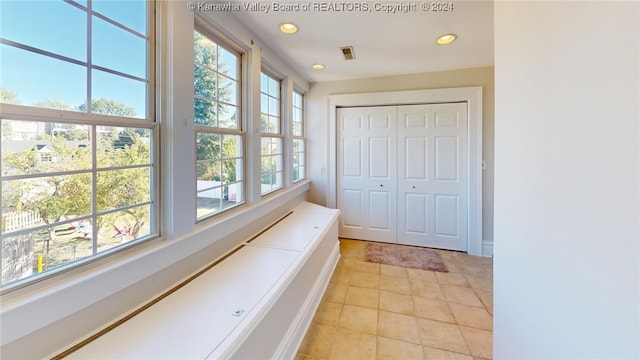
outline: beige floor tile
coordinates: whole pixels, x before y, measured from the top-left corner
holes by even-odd
[[[344,266],[337,266],[330,280],[330,283],[348,285],[349,279],[350,269]]]
[[[479,298],[471,288],[462,287],[450,285],[441,285],[442,292],[444,295],[447,301],[462,304],[480,307],[484,306],[483,305]]]
[[[373,263],[367,262],[361,261],[363,262],[357,262],[353,264],[353,270],[354,270],[376,274],[380,274],[380,264],[378,263]]]
[[[372,334],[376,334],[378,326],[378,310],[374,309],[348,305],[344,305],[344,306],[339,319],[339,323],[338,327],[341,329],[345,329]]]
[[[461,268],[463,273],[466,274],[482,276],[491,276],[490,267],[483,265],[475,263],[470,262],[466,262],[462,261],[464,262],[459,263],[458,267]]]
[[[376,360],[396,360],[403,359],[401,360],[424,359],[423,349],[421,345],[401,341],[393,339],[389,339],[384,337],[377,337],[377,347]]]
[[[418,318],[418,324],[423,345],[444,350],[466,354],[471,354],[462,335],[458,326],[457,325],[431,320]]]
[[[445,262],[446,265],[448,270],[449,270],[449,273],[458,273],[462,274],[464,273],[463,268],[462,269],[457,261],[453,261],[451,262]]]
[[[421,344],[421,341],[418,329],[416,318],[411,316],[393,313],[384,311],[380,311],[379,314],[378,331],[378,335],[385,337],[417,344]]]
[[[403,278],[407,279],[408,277],[407,269],[403,267],[394,266],[385,264],[381,264],[380,270],[381,274],[382,275],[397,278]]]
[[[329,356],[336,331],[335,327],[312,323],[309,328],[305,337],[298,351],[299,354],[310,356],[314,358],[320,358],[325,359]]]
[[[478,296],[484,305],[484,306],[489,313],[493,315],[493,292],[490,288],[489,290],[475,289],[475,291]]]
[[[446,301],[442,301],[422,298],[422,297],[415,296],[413,297],[416,314],[418,317],[441,321],[455,324],[456,322],[455,318],[451,310],[449,305]]]
[[[375,335],[368,334],[342,329],[338,329],[336,335],[328,360],[338,360],[369,359],[375,359],[377,343]]]
[[[493,319],[484,307],[477,307],[453,303],[449,304],[458,324],[474,328],[488,330],[492,331]]]
[[[427,347],[424,347],[425,359],[432,360],[473,360],[471,356],[459,353],[452,352],[444,350]]]
[[[348,285],[329,283],[323,298],[323,301],[329,301],[337,303],[344,303]]]
[[[473,355],[482,358],[491,359],[493,355],[492,346],[492,332],[490,331],[483,330],[460,326],[460,329]]]
[[[435,272],[420,269],[406,268],[410,280],[414,281],[415,280],[420,281],[433,282],[437,282],[437,279],[435,275]]]
[[[411,284],[411,290],[413,295],[436,300],[444,300],[445,298],[440,285],[436,282],[421,281],[417,280],[412,280],[410,286]]]
[[[380,291],[380,300],[379,308],[382,310],[413,316],[415,315],[414,304],[412,295],[394,293],[392,292]]]
[[[466,279],[464,275],[459,273],[451,273],[436,272],[435,274],[437,279],[440,284],[445,284],[466,287],[470,286]]]
[[[350,272],[349,283],[350,286],[378,289],[379,287],[380,275],[378,274],[363,272],[354,270]]]
[[[294,360],[313,360],[313,358],[311,356],[303,355],[299,353],[295,356]]]
[[[346,292],[346,295],[344,303],[346,304],[377,309],[379,305],[379,290],[373,289],[355,287],[349,286]]]
[[[407,279],[391,277],[382,275],[380,278],[380,283],[379,288],[381,290],[403,294],[411,294],[410,281]]]
[[[336,303],[328,301],[324,301],[319,304],[314,317],[313,322],[320,324],[331,326],[338,326],[338,323],[343,305],[339,303]]]
[[[492,289],[493,285],[493,283],[492,278],[485,275],[464,274],[468,282],[472,288],[477,289]]]

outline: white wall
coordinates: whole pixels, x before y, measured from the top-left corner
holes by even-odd
[[[603,358],[640,358],[640,125],[640,2],[495,2],[495,84],[496,92],[495,153],[494,357],[498,359]]]
[[[329,104],[328,95],[339,94],[380,92],[476,86],[482,86],[483,90],[483,140],[483,157],[487,165],[486,169],[483,173],[483,240],[489,242],[493,241],[493,134],[494,100],[493,67],[478,68],[384,77],[316,83],[312,84],[307,98],[308,120],[309,176],[312,181],[310,193],[310,200],[321,205],[326,205],[327,196],[336,196],[328,193],[329,137]]]

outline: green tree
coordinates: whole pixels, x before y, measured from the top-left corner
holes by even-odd
[[[219,61],[219,49],[218,45],[212,42],[199,33],[195,31],[194,42],[194,89],[195,95],[204,97],[212,100],[207,100],[196,97],[194,107],[195,125],[218,126],[217,119],[218,115],[224,116],[224,107],[217,101],[223,101],[228,102],[231,98],[231,88],[232,84],[223,85],[218,82],[216,71],[225,74],[229,71],[226,68],[227,65]]]
[[[2,87],[0,87],[0,103],[11,104],[20,104],[20,102],[17,98],[17,94],[16,93],[6,89]]]
[[[91,179],[90,174],[74,174],[76,175],[49,176],[32,179],[7,182],[7,190],[3,189],[3,195],[16,211],[34,211],[39,214],[45,224],[53,224],[59,221],[66,215],[82,215],[90,213],[91,203],[90,197]],[[42,173],[64,171],[76,169],[89,168],[91,159],[90,150],[82,147],[71,147],[62,137],[49,136],[50,155],[55,161],[42,162],[36,144],[28,149],[7,154],[3,159],[3,166],[20,174]],[[49,243],[56,239],[55,228],[52,226],[48,228],[47,252],[49,247]]]
[[[73,110],[73,108],[67,104],[61,101],[57,100],[44,99],[46,100],[43,100],[33,104],[33,106],[46,108],[64,110]]]
[[[121,102],[109,99],[102,98],[98,99],[92,99],[91,104],[91,113],[110,115],[114,116],[133,117],[137,115],[135,109]],[[78,111],[87,112],[87,106],[86,102],[77,107]]]
[[[113,209],[142,203],[149,200],[151,175],[147,167],[105,171],[99,173],[97,185],[97,195],[98,209]],[[111,149],[100,155],[107,164],[114,167],[149,163],[149,144],[136,132],[128,129],[119,134],[118,139],[112,140],[111,144],[106,143],[109,138],[103,138],[104,143],[101,147]],[[98,218],[98,227],[102,229],[111,227],[118,222],[124,222],[131,230],[131,238],[137,238],[141,229],[149,218],[149,206],[139,206],[123,210],[129,217],[123,218],[116,212]],[[126,142],[121,139],[125,138]]]

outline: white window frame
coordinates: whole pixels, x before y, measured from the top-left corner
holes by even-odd
[[[198,181],[196,173],[196,223],[211,218],[247,203],[247,182],[250,178],[247,172],[248,167],[247,160],[247,145],[248,141],[245,129],[246,125],[244,118],[244,103],[243,101],[245,88],[244,75],[244,67],[246,55],[242,48],[224,36],[214,29],[203,19],[196,17],[195,19],[194,30],[224,49],[238,56],[238,61],[236,70],[238,86],[237,90],[238,102],[237,117],[238,115],[238,129],[233,129],[200,125],[195,124],[195,117],[194,120],[194,137],[196,137],[196,150],[194,153],[196,157],[196,171],[197,173],[197,164],[202,161],[197,159],[197,136],[199,133],[204,134],[213,134],[221,136],[239,136],[242,142],[241,155],[238,159],[241,160],[242,166],[237,170],[241,175],[241,180],[229,184],[239,184],[241,193],[241,197],[236,204],[226,207],[222,207],[217,211],[199,216],[197,215],[198,207],[197,202],[198,194],[197,183]],[[219,188],[224,189],[224,185],[222,183]],[[220,161],[224,160],[221,156]],[[218,187],[212,187],[210,190]]]
[[[291,164],[291,178],[293,183],[296,183],[305,179],[306,179],[307,162],[306,159],[306,121],[305,106],[306,98],[305,94],[301,91],[294,89],[292,95],[292,99],[291,106],[292,110],[291,119],[291,147],[292,151]],[[297,153],[302,155],[302,164],[295,167],[294,158],[296,154],[294,144],[295,140],[302,141],[302,151]],[[296,110],[300,110],[301,117],[299,123],[300,123],[301,131],[300,135],[295,135]],[[296,95],[301,97],[300,107],[297,107],[295,99]],[[296,171],[302,171],[302,176],[296,179],[295,177]]]
[[[2,234],[2,239],[31,233],[35,231],[85,220],[91,220],[95,225],[97,217],[148,204],[150,208],[149,221],[149,234],[116,247],[97,252],[98,231],[97,226],[92,226],[93,254],[84,258],[68,262],[42,272],[2,284],[0,294],[8,293],[100,260],[108,256],[125,251],[137,245],[159,237],[160,231],[158,219],[160,215],[159,200],[160,187],[159,174],[159,150],[160,146],[159,125],[155,114],[156,100],[155,84],[156,78],[156,59],[155,46],[156,36],[155,1],[149,1],[147,8],[147,36],[143,35],[112,19],[92,10],[90,0],[86,6],[73,2],[64,3],[87,12],[87,24],[93,22],[94,16],[133,34],[145,38],[147,42],[147,62],[146,79],[91,63],[92,37],[87,35],[87,61],[82,61],[0,37],[1,44],[50,58],[86,67],[87,73],[86,94],[87,112],[52,109],[27,105],[5,104],[0,105],[0,119],[30,122],[64,123],[72,125],[89,126],[92,146],[92,164],[90,169],[62,171],[55,173],[22,174],[9,176],[0,176],[0,182],[45,177],[54,175],[91,174],[91,214],[70,219],[63,219],[54,223],[30,227]],[[91,82],[93,70],[99,70],[110,74],[146,82],[146,118],[138,118],[91,113],[92,89]],[[96,144],[97,130],[100,126],[147,129],[150,134],[150,160],[148,164],[137,164],[118,167],[99,167],[96,158],[97,148]],[[98,210],[96,197],[97,179],[99,173],[104,171],[148,167],[150,175],[149,201],[107,210]]]
[[[262,132],[262,126],[260,126],[260,165],[262,165],[263,158],[268,156],[272,158],[276,157],[276,162],[280,160],[281,168],[282,169],[267,173],[262,173],[262,167],[260,167],[260,172],[256,178],[259,180],[261,188],[261,195],[264,196],[286,187],[285,181],[286,181],[285,151],[284,120],[285,119],[284,112],[284,78],[263,64],[260,76],[261,80],[260,85],[261,119],[263,115],[271,116],[271,114],[262,113],[262,101],[263,95],[273,98],[270,94],[262,92],[262,76],[264,75],[273,80],[278,81],[278,106],[279,110],[278,121],[278,132]],[[281,153],[277,154],[268,154],[266,155],[262,153],[262,143],[263,139],[279,140],[281,147]],[[266,175],[271,176],[280,176],[280,186],[274,186],[273,181],[269,190],[262,190],[262,177]],[[260,125],[263,123],[260,118]]]

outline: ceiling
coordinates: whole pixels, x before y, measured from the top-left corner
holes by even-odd
[[[432,5],[432,2],[406,1],[366,1],[367,12],[350,9],[355,2],[339,1],[281,1],[277,4],[294,6],[298,3],[299,9],[291,11],[273,11],[273,2],[259,2],[263,7],[268,5],[270,12],[244,10],[245,1],[241,2],[243,10],[234,14],[241,23],[247,27],[264,43],[310,82],[317,82],[449,70],[493,65],[493,1],[453,1],[453,11],[439,12],[421,10],[422,3]],[[395,13],[378,11],[380,6],[416,4],[413,11]],[[459,36],[452,44],[442,46],[435,43],[437,36],[453,32]],[[283,22],[294,22],[300,28],[296,34],[288,35],[280,32],[279,25]],[[356,60],[345,61],[340,47],[353,46]],[[312,70],[311,65],[321,63],[327,67],[323,70]],[[302,6],[310,6],[305,12]]]

